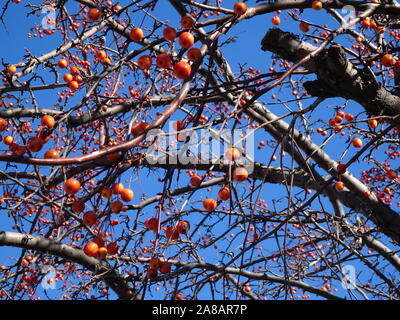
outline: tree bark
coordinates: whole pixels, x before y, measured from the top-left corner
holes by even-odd
[[[313,96],[325,98],[334,97],[340,97],[353,100],[357,102],[364,107],[365,111],[370,115],[376,115],[393,117],[394,116],[400,115],[400,97],[387,90],[376,80],[374,75],[370,69],[366,66],[362,69],[356,68],[349,60],[346,56],[343,48],[339,45],[333,45],[308,61],[302,66],[317,75],[317,80],[305,82],[303,87]],[[286,60],[296,63],[312,52],[318,48],[304,41],[300,41],[298,37],[291,33],[283,31],[278,28],[271,28],[266,34],[261,43],[263,51],[269,51]]]
[[[141,296],[132,289],[131,289],[122,276],[117,273],[106,261],[91,257],[88,256],[81,250],[65,244],[56,242],[40,236],[35,236],[28,234],[0,231],[0,246],[10,246],[39,251],[45,254],[48,254],[56,256],[78,264],[92,271],[97,275],[99,275],[112,290],[117,294],[119,298],[124,300],[135,299],[140,300]],[[134,292],[133,296],[129,295],[129,291]]]

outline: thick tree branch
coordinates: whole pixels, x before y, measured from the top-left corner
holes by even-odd
[[[359,199],[363,205],[357,210],[370,218],[381,228],[383,232],[398,244],[400,244],[400,215],[394,211],[387,205],[379,201],[377,197],[372,194],[368,197],[364,193],[369,190],[363,183],[349,173],[341,174],[342,180],[348,189],[353,192],[353,197]],[[300,148],[323,169],[334,177],[338,175],[337,169],[338,163],[333,160],[329,155],[300,132],[296,129],[292,128],[284,120],[277,120],[277,117],[260,103],[256,103],[250,108],[268,121],[275,120],[272,126],[283,135],[293,138],[299,148]]]
[[[344,49],[338,45],[333,45],[324,51],[307,61],[303,66],[317,75],[318,80],[314,81],[305,82],[304,86],[311,95],[321,97],[341,97],[345,99],[351,99],[361,104],[369,115],[378,115],[395,116],[400,114],[400,97],[395,95],[379,84],[372,73],[368,68],[360,69],[357,68],[346,58]],[[268,31],[262,41],[262,50],[272,52],[283,59],[296,63],[318,48],[304,41],[299,40],[294,34],[283,31],[277,28],[273,28]]]
[[[337,177],[338,173],[336,169],[338,164],[332,159],[318,146],[300,132],[292,127],[286,122],[280,119],[260,103],[256,101],[244,110],[250,117],[261,124],[272,122],[267,125],[263,128],[272,135],[277,141],[281,141],[285,137],[293,139],[297,146],[302,150],[322,168],[329,173],[333,177]],[[365,196],[365,192],[368,191],[367,187],[349,173],[344,173],[342,178],[346,185],[352,193],[352,199],[357,198],[362,205],[357,207],[356,211],[360,212],[370,218],[381,228],[383,232],[398,244],[400,243],[400,215],[389,207],[378,200],[376,196],[372,195],[369,197]],[[305,43],[299,42],[295,37],[278,29],[274,29],[278,34],[282,34],[290,43],[286,43],[286,49],[280,44],[281,52],[289,51],[289,55],[300,60],[309,54],[309,48]],[[284,146],[285,150],[290,149],[289,153],[294,155],[296,160],[300,165],[304,162],[296,151],[286,142]],[[291,45],[301,49],[290,51]],[[313,63],[313,58],[306,63],[312,67]],[[230,75],[229,69],[224,69],[227,77]],[[263,41],[268,42],[268,32],[266,37]],[[340,199],[345,204],[349,202],[344,199]],[[314,171],[314,177],[318,177],[317,173]],[[263,44],[269,48],[270,44]]]
[[[291,170],[268,166],[255,161],[253,170],[248,177],[265,182],[266,183],[288,185],[292,185],[303,189],[320,190],[322,185],[328,180],[322,178],[318,183],[307,173],[301,169]],[[348,189],[346,189],[339,191],[333,188],[325,188],[321,193],[331,198],[335,198],[351,210],[358,212],[366,211],[365,203],[358,197],[354,196],[354,192]],[[210,171],[210,164],[202,163],[195,164],[189,163],[183,164],[179,162],[175,164],[158,163],[155,159],[149,162],[147,161],[142,162],[141,164],[152,168],[160,168],[169,169],[174,168],[184,170]],[[230,167],[229,162],[223,161],[219,163],[214,163],[211,171],[227,173]],[[178,193],[188,192],[196,188],[189,187],[175,190]],[[148,201],[154,202],[156,198],[150,198],[153,200],[148,199],[145,203]],[[396,214],[394,211],[392,214]]]
[[[66,118],[66,123],[73,128],[96,120],[128,112],[133,110],[140,105],[143,108],[153,108],[165,105],[172,102],[177,95],[160,95],[158,96],[152,96],[144,101],[134,100],[127,100],[126,102],[109,105],[100,105],[95,111],[84,113],[78,116],[71,115]],[[51,109],[39,108],[11,108],[13,109],[0,110],[0,117],[5,119],[16,118],[31,118],[40,117],[44,115],[51,115],[60,118],[66,113],[61,111]],[[199,103],[200,99],[204,103],[215,103],[223,101],[225,100],[221,97],[217,96],[212,96],[201,98],[194,96],[187,96],[182,103],[190,105],[191,104]],[[107,107],[105,111],[101,108],[104,106]]]
[[[270,2],[258,5],[253,7],[249,7],[244,15],[243,15],[238,19],[250,19],[256,16],[278,11],[279,10],[302,9],[311,8],[312,1],[308,0],[277,0],[279,1]],[[397,4],[386,4],[366,2],[352,1],[327,0],[323,2],[323,8],[339,9],[343,9],[344,6],[349,5],[353,6],[356,11],[362,12],[367,10],[373,8],[375,13],[384,14],[395,16],[400,14],[400,6]],[[222,24],[233,17],[230,15],[224,15],[220,17],[213,18],[197,23],[198,28],[216,24]]]
[[[39,251],[45,254],[48,254],[56,256],[78,264],[90,270],[100,277],[119,297],[121,299],[141,299],[141,296],[137,293],[132,297],[129,292],[133,292],[121,275],[118,274],[106,261],[87,256],[82,250],[38,236],[13,232],[0,231],[0,246],[10,246]]]
[[[238,268],[226,267],[204,262],[182,262],[182,261],[167,259],[170,263],[178,267],[174,272],[167,276],[167,278],[171,278],[175,275],[185,273],[193,269],[199,269],[210,270],[222,274],[227,274],[238,275],[243,276],[249,279],[267,281],[269,281],[273,283],[286,284],[290,286],[302,289],[306,291],[331,300],[341,300],[342,298],[308,284],[302,281],[291,279],[286,278],[259,272],[253,272],[245,270]],[[150,258],[140,258],[133,258],[134,259],[146,263],[150,261]],[[127,257],[125,258],[131,260],[132,257]]]

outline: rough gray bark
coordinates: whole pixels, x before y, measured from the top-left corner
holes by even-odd
[[[391,93],[377,83],[372,74],[367,75],[367,71],[358,70],[345,58],[343,47],[333,46],[306,62],[303,66],[317,74],[318,80],[311,82],[305,83],[306,90],[311,90],[311,94],[321,97],[338,96],[348,99],[352,99],[358,102],[371,114],[380,114],[392,116],[400,115],[400,98]],[[360,181],[346,172],[342,178],[346,185],[363,204],[358,210],[375,222],[383,232],[397,243],[400,243],[400,215],[394,211],[388,206],[382,203],[374,196],[367,197],[363,194],[367,189]],[[323,169],[334,176],[338,175],[335,169],[338,164],[316,145],[296,129],[291,129],[287,123],[278,119],[275,115],[260,104],[256,103],[250,108],[268,121],[278,120],[272,124],[281,133],[293,137],[299,147]],[[261,43],[264,51],[270,51],[289,61],[298,62],[317,48],[299,39],[294,35],[274,27],[267,32]]]
[[[302,66],[317,75],[317,80],[313,81],[305,82],[304,86],[308,93],[314,96],[325,98],[332,97],[340,97],[353,100],[361,104],[369,115],[375,115],[396,116],[400,114],[400,98],[382,86],[375,78],[373,74],[367,66],[362,69],[357,68],[346,58],[344,49],[338,45],[333,45],[305,63]],[[271,28],[266,34],[261,42],[262,50],[269,51],[286,60],[293,62],[299,61],[318,48],[308,43],[300,40],[294,34],[280,30],[279,28]]]
[[[365,185],[352,175],[346,172],[341,174],[342,180],[346,186],[352,193],[351,197],[358,200],[357,202],[361,204],[357,211],[365,215],[370,219],[388,236],[398,244],[400,243],[400,215],[385,204],[379,201],[376,196],[372,195],[367,198],[364,193],[369,189]],[[256,112],[267,121],[274,121],[272,125],[275,129],[283,135],[293,138],[299,148],[305,152],[309,157],[315,161],[318,166],[335,178],[338,173],[336,169],[338,164],[325,152],[300,132],[297,129],[291,128],[289,124],[282,120],[278,120],[276,115],[275,115],[259,103],[253,103],[252,110]],[[350,201],[342,201],[345,203]]]

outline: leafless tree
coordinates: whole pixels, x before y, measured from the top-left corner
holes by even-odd
[[[4,299],[47,298],[42,284],[56,284],[58,298],[181,299],[396,299],[400,298],[399,273],[400,216],[397,211],[400,179],[398,174],[400,106],[398,46],[400,6],[396,1],[312,1],[308,0],[248,1],[234,5],[230,1],[146,0],[113,2],[84,0],[30,1],[6,0],[1,9],[1,20],[5,29],[13,6],[22,6],[32,15],[38,15],[46,6],[50,25],[33,26],[27,38],[54,39],[54,50],[36,56],[26,48],[26,55],[12,61],[3,58],[3,83],[0,87],[0,127],[3,143],[0,154],[2,195],[0,245],[10,247],[1,254],[5,262],[0,267],[0,297]],[[261,16],[271,19],[275,27],[252,25],[266,30],[265,36],[253,44],[270,69],[257,71],[245,57],[239,66],[231,64],[224,53],[226,46],[235,47],[234,29]],[[193,154],[193,149],[185,148],[197,132],[208,132],[222,144],[227,143],[222,131],[232,133],[236,130],[255,136],[255,155],[247,154],[247,146],[229,149],[235,156],[222,153],[214,162],[200,160],[210,159],[211,154]],[[183,25],[170,25],[176,32],[177,40],[165,39],[166,18],[173,17]],[[236,170],[246,158],[251,164],[251,171],[241,180]],[[194,51],[181,42],[189,31],[194,37]],[[173,148],[195,161],[174,161]],[[344,18],[340,13],[345,6],[355,9],[352,16]],[[336,26],[321,25],[325,16],[336,20]],[[55,269],[54,278],[48,278],[46,265]],[[169,6],[170,11],[162,17],[159,6]],[[304,20],[308,12],[315,12],[315,21]],[[285,23],[301,27],[285,32]],[[165,137],[174,143],[165,146],[161,143]],[[163,154],[163,163],[150,150]],[[348,103],[356,104],[351,113]],[[221,196],[224,187],[229,196]]]

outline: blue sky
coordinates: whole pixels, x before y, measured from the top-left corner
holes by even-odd
[[[41,39],[33,37],[28,39],[26,34],[33,33],[31,29],[40,24],[42,16],[32,16],[26,17],[27,9],[23,7],[23,2],[18,5],[11,3],[4,19],[7,24],[0,27],[0,40],[3,45],[0,51],[1,62],[8,64],[14,64],[20,62],[27,49],[34,55],[40,55],[51,50],[62,40],[59,33]],[[244,21],[233,27],[228,36],[222,37],[219,42],[225,41],[229,37],[234,37],[234,41],[220,48],[234,71],[239,72],[240,66],[252,67],[263,72],[268,72],[272,62],[271,54],[261,51],[260,42],[266,31],[273,26],[271,20],[274,13],[256,17],[248,21]],[[153,196],[162,190],[162,183],[158,183],[157,179],[162,171],[150,172],[146,169],[140,171],[139,175],[131,171],[127,172],[120,180],[132,188],[135,194],[134,203],[138,203],[142,195]],[[283,198],[286,193],[284,186],[272,185],[264,185],[261,195],[271,209],[276,205],[277,210],[285,208],[287,202]],[[344,99],[327,99],[308,119],[314,128],[319,124],[320,119],[328,119],[336,114],[336,107],[343,106]],[[272,111],[279,115],[285,114],[288,110],[271,98],[271,94],[276,94],[281,101],[294,99],[290,91],[285,85],[284,89],[277,88],[268,93],[260,99]],[[324,148],[333,159],[339,160],[348,141],[348,133],[344,137],[336,134]],[[153,14],[162,20],[169,19],[169,25],[178,26],[179,16],[166,1],[160,1]],[[337,23],[324,13],[317,13],[309,10],[301,17],[316,24],[323,24],[327,23],[333,28],[337,28]],[[57,101],[56,89],[48,92],[38,92],[36,96],[40,107],[47,108],[52,107]],[[199,208],[204,197],[216,197],[219,189],[215,186],[211,191],[203,190],[197,191],[190,206]],[[282,21],[281,28],[299,34],[298,22],[293,22],[283,11],[280,15]],[[0,263],[9,264],[16,256],[16,249],[6,248],[1,248]],[[255,160],[263,163],[268,163],[272,149],[265,147],[255,152]],[[223,253],[211,248],[202,252],[207,262],[216,263]],[[188,184],[189,179],[186,174],[181,173],[179,183],[175,172],[172,188],[182,187]],[[237,247],[243,243],[243,237],[225,240],[223,246]],[[357,114],[363,111],[361,107],[350,101],[345,110]],[[352,173],[357,176],[366,168],[365,164],[357,163],[351,166]],[[269,140],[268,135],[260,130],[255,135],[256,147],[259,140]],[[204,216],[192,214],[189,219],[193,228]],[[238,194],[244,193],[252,185],[250,181],[238,186]],[[6,210],[1,210],[4,215],[1,219],[5,230],[9,228],[11,220],[5,217]],[[143,216],[150,217],[154,212],[154,204],[143,210]],[[276,245],[271,242],[263,243],[265,254],[270,254],[269,245],[276,250]],[[134,17],[133,24],[139,25],[143,18],[143,14],[139,13]],[[79,101],[80,94],[68,101],[68,108]],[[314,101],[314,97],[300,102],[304,108]],[[315,143],[322,143],[324,138],[318,135],[313,135]],[[353,149],[343,157],[343,161],[349,160],[354,153]],[[286,104],[293,110],[297,110],[298,105],[291,101]],[[210,298],[206,289],[200,293],[199,298]],[[146,17],[143,27],[152,26],[151,19]],[[153,238],[155,234],[147,233],[144,240],[146,242]],[[40,70],[39,74],[44,75],[50,82],[53,78],[46,73]],[[340,36],[340,43],[347,45],[346,36]],[[291,162],[289,157],[285,157],[284,164],[290,167]],[[172,255],[176,252],[176,248],[169,248],[167,253]],[[184,113],[178,112],[172,120],[181,118]],[[68,10],[73,13],[77,6],[68,5]],[[36,119],[32,124],[33,129],[37,127],[40,120]],[[115,228],[114,233],[121,232],[122,224]],[[234,1],[224,1],[225,6],[230,7],[229,2],[233,5]],[[51,298],[61,298],[55,293],[50,293]],[[330,204],[322,200],[327,209],[331,208]],[[356,269],[361,270],[362,266],[355,262]],[[159,293],[152,290],[156,297],[160,297],[161,289]],[[128,49],[132,50],[137,45],[132,43]],[[361,279],[365,282],[368,276],[361,275]],[[0,163],[1,170],[5,169],[5,163]],[[127,77],[127,87],[132,79]],[[249,5],[255,5],[255,1],[249,1]],[[42,150],[38,155],[40,157],[46,150]],[[42,173],[49,173],[48,169],[44,169]],[[339,288],[339,294],[344,294],[343,290]],[[19,170],[24,170],[23,166],[18,166]],[[134,212],[131,221],[137,216]],[[276,201],[282,198],[282,204]],[[300,78],[293,77],[293,81]],[[155,112],[150,112],[153,117]],[[216,222],[216,218],[210,221]],[[31,107],[31,103],[26,106]],[[278,165],[279,161],[274,162]]]

